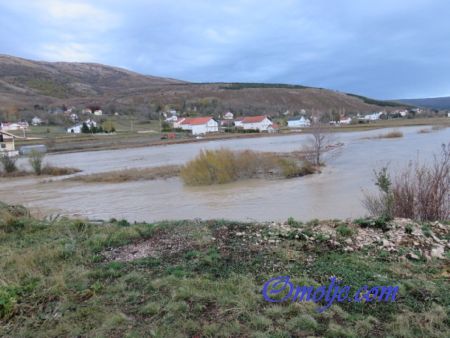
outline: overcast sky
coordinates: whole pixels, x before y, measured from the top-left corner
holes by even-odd
[[[163,76],[198,82],[267,82],[301,84],[361,94],[377,98],[404,98],[446,96],[450,95],[450,0],[249,0],[95,0],[0,0],[0,53],[40,60],[57,61],[97,62],[122,67],[149,75]]]

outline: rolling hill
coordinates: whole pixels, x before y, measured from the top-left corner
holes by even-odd
[[[450,97],[435,97],[437,98],[433,98],[411,99],[405,99],[397,100],[395,101],[404,104],[408,104],[420,107],[425,108],[431,109],[446,110],[450,109]]]
[[[31,109],[35,106],[52,107],[64,105],[73,105],[80,108],[94,104],[116,110],[126,110],[130,112],[147,112],[156,106],[171,105],[181,110],[193,110],[202,113],[230,110],[247,114],[283,112],[287,110],[293,111],[302,109],[322,111],[332,111],[363,112],[395,109],[405,104],[370,99],[361,96],[323,89],[296,85],[249,83],[191,83],[173,79],[142,75],[125,69],[91,63],[45,62],[33,61],[11,56],[0,55],[0,109],[14,107],[19,110]]]

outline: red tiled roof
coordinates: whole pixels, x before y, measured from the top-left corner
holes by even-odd
[[[242,123],[258,123],[263,121],[268,116],[249,116],[242,119]]]
[[[194,118],[187,118],[180,124],[187,125],[202,125],[207,123],[213,118],[211,117],[198,117]]]

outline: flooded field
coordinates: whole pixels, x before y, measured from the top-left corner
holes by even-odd
[[[440,150],[440,144],[450,141],[450,128],[428,133],[417,133],[422,127],[406,127],[397,129],[403,132],[404,137],[393,139],[369,139],[389,130],[375,130],[367,132],[339,133],[334,135],[335,141],[345,143],[338,155],[329,159],[322,173],[301,178],[285,180],[252,180],[217,186],[201,187],[187,187],[177,178],[165,180],[134,182],[115,184],[85,184],[78,182],[62,182],[58,179],[45,183],[48,179],[25,178],[0,180],[1,200],[8,203],[20,203],[32,208],[35,212],[43,215],[60,213],[64,215],[96,219],[123,218],[133,221],[153,221],[166,219],[221,218],[241,220],[284,220],[291,216],[301,220],[357,217],[364,215],[365,211],[361,205],[362,189],[373,189],[373,170],[388,164],[392,168],[406,166],[409,161],[417,158],[428,159]],[[53,165],[76,167],[83,171],[80,175],[123,169],[178,164],[182,164],[196,156],[201,149],[214,149],[225,147],[234,150],[245,150],[287,152],[298,150],[307,142],[308,135],[292,135],[288,136],[219,141],[117,150],[48,155],[47,162]]]

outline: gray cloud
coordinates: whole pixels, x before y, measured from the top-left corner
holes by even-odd
[[[450,23],[446,17],[450,9],[450,4],[445,0],[354,1],[348,0],[332,1],[281,0],[276,2],[265,0],[193,1],[145,0],[124,1],[114,0],[47,0],[35,1],[17,0],[12,3],[0,0],[0,52],[37,59],[75,61],[91,61],[120,66],[143,73],[203,82],[224,81],[296,83],[357,93],[379,98],[394,98],[450,95],[450,66],[448,37],[450,32]]]

